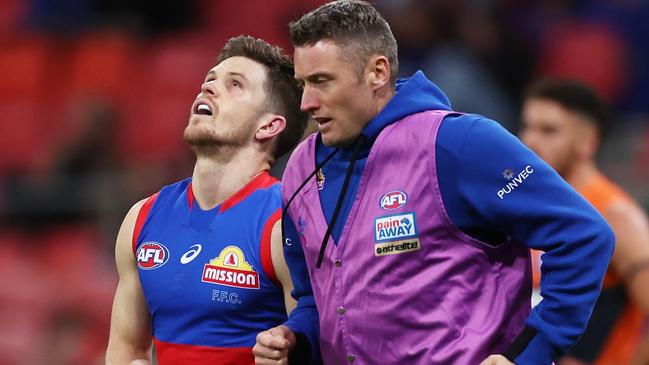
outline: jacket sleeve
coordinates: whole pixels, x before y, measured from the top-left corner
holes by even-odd
[[[297,339],[297,343],[289,359],[291,364],[321,364],[319,349],[319,323],[318,314],[302,247],[295,226],[290,218],[286,213],[283,223],[284,254],[290,273],[293,282],[294,288],[291,294],[297,300],[297,306],[290,314],[287,320],[284,324],[294,332]]]
[[[474,215],[486,227],[511,240],[542,251],[541,303],[533,309],[526,321],[526,327],[504,355],[518,364],[548,364],[561,355],[575,342],[584,330],[601,289],[601,284],[613,251],[614,237],[612,230],[596,210],[586,201],[548,165],[496,122],[477,116],[467,115],[472,124],[467,130],[456,158],[457,187],[466,214]]]

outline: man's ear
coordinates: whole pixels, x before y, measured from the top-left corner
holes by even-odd
[[[370,58],[368,66],[369,68],[368,81],[373,90],[379,89],[390,82],[391,72],[390,66],[389,62],[385,56],[377,55]]]
[[[260,123],[255,136],[256,141],[261,142],[265,142],[271,139],[281,133],[285,129],[286,125],[286,121],[284,117],[280,115],[274,114],[266,114],[260,119]]]

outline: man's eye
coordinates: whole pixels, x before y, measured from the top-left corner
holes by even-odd
[[[547,128],[541,128],[541,132],[546,135],[552,135],[556,133],[558,131],[554,128],[545,127]]]

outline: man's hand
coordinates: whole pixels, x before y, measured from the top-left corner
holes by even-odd
[[[501,355],[492,355],[480,363],[480,365],[514,365],[514,363],[513,363],[503,356]]]
[[[255,363],[258,365],[265,365],[288,364],[288,356],[290,352],[295,346],[296,342],[296,338],[293,332],[288,327],[281,325],[262,332],[257,335],[255,346],[253,348],[253,353],[255,357]]]

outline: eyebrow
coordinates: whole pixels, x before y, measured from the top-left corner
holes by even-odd
[[[333,76],[329,73],[325,72],[318,72],[305,76],[304,79],[305,81],[312,82],[316,81],[319,77],[323,77],[331,79],[332,77]]]
[[[234,72],[231,71],[227,72],[227,75],[232,76],[236,76],[240,77],[246,81],[248,81],[248,80],[244,74],[238,72]],[[206,78],[208,78],[212,77],[216,78],[216,72],[213,70],[211,70],[207,73]]]

